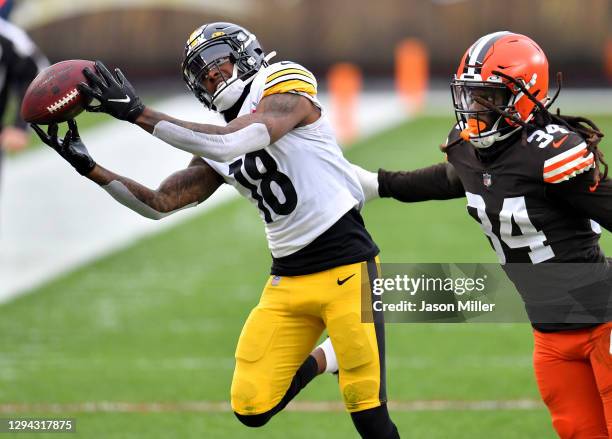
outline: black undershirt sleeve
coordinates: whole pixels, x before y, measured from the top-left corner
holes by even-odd
[[[590,219],[594,220],[609,231],[612,231],[612,180],[608,179],[599,183],[595,189],[593,183],[593,171],[589,171],[562,183],[547,185],[547,195],[551,198],[560,203],[564,203],[579,213]]]
[[[379,193],[381,197],[391,197],[400,201],[407,202],[415,202],[431,200],[444,200],[465,197],[465,192],[463,186],[453,167],[450,163],[445,162],[412,171],[403,171],[393,172],[380,169],[378,173]]]

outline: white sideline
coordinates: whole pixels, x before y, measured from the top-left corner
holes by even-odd
[[[0,189],[0,305],[60,275],[134,242],[147,235],[156,233],[223,203],[238,193],[226,185],[201,206],[183,211],[157,222],[139,216],[116,202],[92,182],[86,181],[49,148],[42,148],[4,161]],[[173,172],[186,166],[190,159],[190,155],[167,145],[134,126],[124,122],[111,120],[81,134],[96,161],[114,171],[152,187],[157,187],[161,180]],[[364,94],[360,102],[357,123],[360,135],[369,135],[401,121],[407,116],[400,102],[392,93]],[[154,105],[159,110],[180,118],[212,123],[221,123],[217,115],[205,111],[192,96],[182,95]],[[328,100],[322,95],[323,104],[327,108]],[[329,115],[333,120],[333,108]]]
[[[0,404],[0,414],[33,413],[57,414],[68,413],[182,413],[186,412],[197,413],[232,413],[229,402],[216,401],[143,402],[136,403],[128,402],[91,401],[84,402],[56,404],[52,403],[21,403]],[[540,410],[546,408],[541,401],[533,399],[518,399],[515,400],[435,400],[389,401],[388,406],[392,412],[450,411],[488,411],[511,410]],[[292,412],[345,412],[346,408],[343,403],[330,401],[292,401],[285,410]]]

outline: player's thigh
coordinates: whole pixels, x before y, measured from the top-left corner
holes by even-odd
[[[268,294],[271,287],[269,282],[259,303],[251,312],[242,330],[236,350],[236,363],[231,390],[231,401],[233,410],[239,414],[248,415],[263,413],[273,408],[284,396],[297,370],[309,354],[323,330],[323,322],[314,316],[292,312],[288,303],[284,298],[284,292]]]
[[[612,323],[606,323],[594,329],[592,337],[592,348],[590,356],[591,364],[604,409],[607,425],[610,437],[612,437]]]
[[[575,346],[570,346],[568,342],[575,342],[575,338],[567,336],[562,333],[541,333],[534,330],[534,368],[536,379],[541,396],[548,408],[552,418],[552,423],[560,438],[565,439],[607,438],[607,430],[604,416],[603,407],[593,371],[587,357],[583,359],[578,358],[570,359],[568,352],[576,352]]]
[[[339,267],[338,278],[345,278],[353,272],[357,273],[353,281],[337,287],[342,291],[334,293],[334,300],[327,305],[324,316],[328,332],[338,359],[340,388],[347,409],[352,412],[364,410],[380,406],[386,399],[384,340],[384,325],[380,315],[375,316],[375,321],[363,322],[361,313],[362,301],[362,292],[369,297],[371,289],[371,280],[378,275],[375,262],[371,262],[362,265]]]

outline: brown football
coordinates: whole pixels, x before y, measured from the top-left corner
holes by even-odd
[[[39,73],[29,86],[22,101],[21,110],[21,116],[27,122],[46,125],[48,124],[64,122],[77,116],[89,102],[79,91],[76,86],[81,82],[87,82],[82,72],[86,66],[95,72],[95,65],[93,61],[83,60],[67,60],[55,64],[45,69]]]

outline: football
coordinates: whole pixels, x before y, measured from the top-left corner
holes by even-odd
[[[76,86],[81,82],[87,82],[82,72],[86,66],[95,72],[95,65],[93,61],[83,60],[67,60],[55,64],[41,71],[31,83],[26,91],[21,108],[21,116],[26,122],[47,125],[47,124],[64,122],[75,117],[84,110],[84,106],[88,104],[87,100],[78,90]]]

